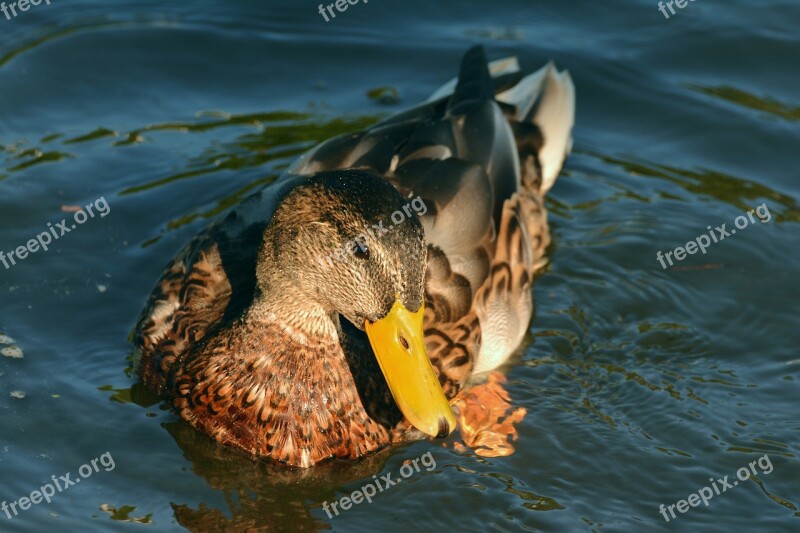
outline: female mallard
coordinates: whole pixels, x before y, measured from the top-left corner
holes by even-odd
[[[474,373],[490,370],[503,363],[520,342],[532,315],[532,275],[544,265],[549,236],[543,197],[556,178],[570,148],[574,109],[574,90],[569,75],[549,65],[524,78],[514,57],[487,65],[482,48],[475,47],[464,56],[459,77],[437,91],[429,101],[364,131],[328,140],[301,158],[274,185],[251,197],[188,244],[170,264],[154,290],[136,329],[135,341],[140,357],[137,367],[144,384],[169,402],[185,421],[220,442],[304,468],[329,458],[356,458],[410,437],[448,435],[457,425],[448,402]]]

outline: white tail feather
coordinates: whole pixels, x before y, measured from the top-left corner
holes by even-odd
[[[552,61],[539,70],[525,77],[521,80],[513,87],[497,95],[496,99],[501,102],[514,106],[517,110],[515,119],[518,121],[524,121],[526,117],[539,97],[542,91],[542,85],[553,66]]]
[[[568,71],[559,72],[551,64],[544,85],[544,90],[537,109],[532,120],[539,128],[543,134],[544,144],[539,154],[540,161],[542,168],[542,180],[541,193],[545,194],[554,183],[562,167],[565,160],[572,148],[572,132],[575,116],[575,91],[573,83]]]
[[[515,106],[517,110],[516,121],[525,121],[538,100],[538,106],[531,120],[542,132],[544,145],[538,154],[542,169],[542,179],[541,194],[546,193],[553,185],[572,146],[571,130],[574,124],[575,104],[575,93],[574,86],[568,71],[559,72],[553,63],[549,62],[546,66],[520,80],[514,87],[498,95],[496,100]]]

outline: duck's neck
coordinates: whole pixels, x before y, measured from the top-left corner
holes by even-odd
[[[273,282],[267,286],[257,289],[255,298],[247,313],[246,320],[258,323],[270,323],[275,324],[291,335],[293,339],[298,340],[305,344],[318,340],[330,341],[338,343],[341,330],[338,314],[327,310],[321,305],[304,295],[297,293],[296,289],[285,284]]]

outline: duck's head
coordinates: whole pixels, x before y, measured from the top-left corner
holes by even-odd
[[[403,198],[393,186],[384,179],[362,171],[344,170],[317,174],[292,190],[282,199],[266,230],[257,268],[258,285],[262,292],[272,289],[291,292],[293,300],[307,310],[308,321],[315,321],[317,316],[332,317],[337,321],[339,315],[367,334],[375,356],[397,405],[406,418],[419,430],[431,436],[446,436],[456,427],[455,418],[427,356],[423,333],[424,285],[427,252],[423,227],[417,217],[425,203]]]

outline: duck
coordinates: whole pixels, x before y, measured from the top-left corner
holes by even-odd
[[[534,276],[546,266],[550,236],[544,199],[571,152],[576,93],[568,71],[559,71],[552,62],[532,73],[523,73],[516,56],[489,62],[481,45],[464,54],[458,74],[423,102],[367,128],[327,140],[301,156],[276,181],[246,199],[187,243],[168,264],[146,303],[134,331],[135,368],[143,385],[161,398],[185,423],[223,445],[301,469],[332,459],[355,460],[408,440],[445,438],[458,426],[450,403],[474,377],[501,367],[521,342],[532,317]]]

